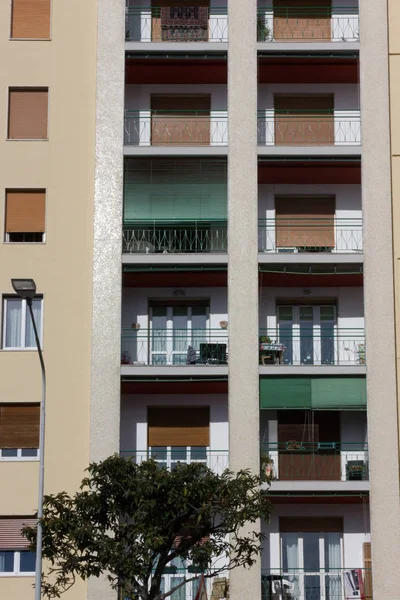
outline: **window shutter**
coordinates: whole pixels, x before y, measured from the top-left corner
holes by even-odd
[[[210,442],[209,429],[209,407],[149,407],[148,412],[148,446],[209,446]]]
[[[275,145],[332,145],[334,141],[334,94],[322,95],[274,95],[275,123]]]
[[[25,191],[20,190],[16,191],[6,191],[6,233],[41,232],[45,232],[45,191]]]
[[[50,16],[51,0],[13,0],[12,6],[11,38],[34,39],[50,39]]]
[[[35,526],[37,523],[37,519],[30,517],[22,517],[18,518],[0,518],[0,551],[23,550],[27,548],[29,543],[27,539],[22,534],[22,528],[26,526]]]
[[[332,4],[332,0],[273,0],[274,16],[274,40],[306,41],[310,40],[319,41],[331,41],[331,24]]]
[[[13,405],[0,405],[0,448],[39,448],[40,406],[29,404],[24,405],[18,404]]]
[[[334,231],[335,197],[301,197],[277,196],[275,200],[276,222],[276,243],[277,247],[326,248],[333,248],[335,244]]]
[[[343,532],[343,519],[339,517],[316,517],[318,518],[310,517],[286,517],[279,519],[279,527],[281,533],[286,533],[324,532]]]
[[[152,95],[151,99],[152,121],[152,145],[208,145],[210,142],[210,117],[211,95],[176,95]]]
[[[365,542],[363,545],[364,567],[365,571],[365,579],[364,583],[365,587],[365,600],[372,600],[372,563],[371,546],[371,542]]]
[[[41,88],[15,88],[10,90],[9,95],[9,116],[8,139],[47,139],[48,109],[48,90]]]

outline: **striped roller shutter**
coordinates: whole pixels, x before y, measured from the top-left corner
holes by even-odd
[[[27,548],[29,544],[28,540],[22,535],[22,528],[26,526],[32,527],[36,525],[37,519],[30,517],[17,517],[19,518],[11,517],[0,518],[0,550],[23,550]]]

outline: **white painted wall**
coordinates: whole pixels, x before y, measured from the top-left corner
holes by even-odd
[[[363,247],[362,234],[362,223],[361,186],[348,184],[336,185],[328,184],[305,185],[283,184],[260,184],[258,188],[259,192],[258,199],[258,219],[269,219],[265,224],[260,224],[259,233],[259,248],[263,251],[276,251],[275,241],[275,224],[271,220],[275,219],[275,195],[334,195],[336,207],[335,214],[335,246],[332,252],[361,252]]]
[[[267,535],[262,556],[262,569],[280,568],[281,564],[279,523],[279,517],[342,517],[344,521],[343,526],[343,569],[363,568],[363,543],[370,541],[370,528],[367,510],[363,508],[362,499],[359,504],[351,505],[337,505],[333,504],[309,505],[304,504],[292,505],[275,505],[272,512],[270,524],[263,523],[263,531]]]
[[[308,298],[312,299],[314,297],[336,298],[337,302],[337,324],[338,328],[364,328],[363,287],[337,287],[321,288],[313,287]],[[277,298],[283,299],[287,298],[289,304],[291,298],[308,297],[304,295],[304,288],[294,288],[260,287],[260,328],[275,328],[277,325],[276,302]]]
[[[126,110],[136,112],[128,114],[125,120],[125,132],[129,139],[129,143],[147,146],[151,144],[151,94],[211,94],[210,126],[210,145],[226,145],[228,140],[227,107],[227,84],[212,84],[208,85],[192,84],[170,84],[160,85],[156,84],[146,85],[126,85],[125,106]]]
[[[140,323],[141,329],[147,329],[149,325],[149,299],[165,299],[166,301],[174,299],[173,293],[176,288],[124,288],[122,299],[122,328],[131,328],[133,322]],[[220,321],[228,320],[227,307],[227,292],[226,288],[182,288],[185,292],[185,300],[196,299],[206,299],[209,301],[210,313],[210,329],[220,329]]]

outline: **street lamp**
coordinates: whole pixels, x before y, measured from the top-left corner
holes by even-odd
[[[31,319],[42,372],[42,399],[40,409],[39,457],[40,461],[39,466],[38,514],[37,536],[36,549],[35,584],[35,600],[41,600],[42,569],[42,526],[40,520],[43,516],[44,477],[44,456],[45,434],[45,413],[46,391],[46,378],[45,367],[39,338],[36,324],[32,308],[32,301],[36,293],[36,285],[34,279],[11,279],[12,286],[17,295],[26,301],[29,311]]]

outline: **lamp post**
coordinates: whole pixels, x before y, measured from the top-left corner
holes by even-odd
[[[42,526],[40,520],[43,515],[44,477],[44,458],[45,436],[45,424],[46,378],[45,367],[39,338],[36,324],[32,308],[32,301],[36,293],[36,285],[34,279],[11,279],[13,289],[20,298],[26,300],[30,315],[34,332],[35,339],[41,367],[42,377],[42,399],[40,407],[40,422],[39,445],[39,478],[38,501],[38,519],[36,549],[35,582],[35,600],[41,600],[42,569]]]

